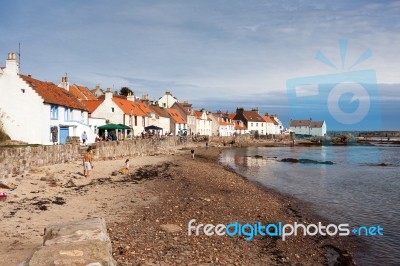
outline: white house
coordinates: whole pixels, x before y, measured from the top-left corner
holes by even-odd
[[[277,134],[276,131],[276,125],[275,125],[277,122],[273,120],[270,116],[266,115],[264,116],[262,116],[262,117],[266,123],[265,124],[265,134],[269,135],[270,134]]]
[[[234,120],[239,120],[243,121],[248,131],[253,133],[257,132],[261,135],[265,135],[266,133],[266,123],[264,119],[258,114],[258,110],[256,109],[255,109],[251,111],[247,111],[242,108],[237,108],[236,113]]]
[[[235,125],[233,121],[232,121],[227,114],[217,113],[209,113],[208,116],[211,120],[212,126],[212,135],[219,136],[232,136],[235,132],[235,128],[234,130]]]
[[[291,131],[298,135],[303,135],[320,136],[324,136],[326,133],[327,129],[326,122],[324,121],[314,121],[310,120],[291,120],[290,125],[290,131]]]
[[[212,129],[212,120],[208,117],[207,112],[203,109],[203,110],[194,112],[196,116],[196,130],[195,134],[212,136],[211,135]]]
[[[234,124],[234,134],[239,135],[245,134],[249,133],[249,132],[243,121],[239,120],[233,120]]]
[[[167,91],[166,90],[165,95],[163,95],[160,99],[159,97],[158,104],[159,106],[165,108],[171,108],[174,103],[178,101],[177,100],[176,98],[172,96],[171,92]]]
[[[158,106],[159,105],[151,105],[150,107],[158,117],[158,123],[159,124],[155,125],[163,129],[161,133],[163,133],[163,134],[171,132],[171,127],[170,129],[171,124],[169,115],[166,109]]]
[[[180,115],[178,111],[172,108],[168,108],[167,111],[170,116],[170,120],[171,126],[170,124],[171,133],[174,135],[182,135],[186,133],[187,135],[187,123],[185,119]]]
[[[59,143],[64,144],[68,136],[81,136],[85,130],[88,137],[88,143],[94,142],[95,135],[88,125],[88,109],[68,91],[59,87],[55,84],[50,82],[46,82],[35,79],[29,75],[25,75],[19,74],[19,66],[15,53],[9,53],[6,61],[6,65],[0,72],[0,117],[2,117],[5,131],[12,139],[22,141],[33,144],[43,144],[45,145]]]
[[[138,136],[143,132],[145,127],[150,125],[151,119],[158,119],[155,115],[152,117],[152,110],[145,104],[139,101],[135,101],[136,99],[134,95],[124,96],[114,94],[111,89],[107,89],[104,96],[100,96],[99,101],[83,101],[89,108],[91,117],[102,118],[106,118],[108,123],[119,124],[123,124],[130,127],[133,131],[133,135]],[[128,134],[127,130],[124,134]],[[91,106],[95,107],[92,110]]]
[[[278,115],[270,115],[270,118],[274,121],[275,129],[275,134],[282,134],[284,130],[284,128],[283,124],[279,119],[277,116]]]
[[[177,101],[173,104],[171,108],[177,110],[180,115],[186,120],[187,124],[188,131],[188,135],[191,135],[196,133],[196,116],[193,109],[191,104],[186,101],[182,102]]]

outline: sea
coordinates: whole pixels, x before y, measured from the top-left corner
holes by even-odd
[[[361,242],[361,250],[354,255],[358,265],[400,265],[400,146],[388,145],[373,146],[357,145],[347,146],[277,147],[265,147],[233,148],[224,150],[221,155],[220,162],[230,167],[238,173],[248,179],[259,183],[268,188],[306,203],[307,207],[320,216],[336,224],[345,223],[350,224],[350,230],[364,226],[380,226],[383,230],[383,236],[356,236]],[[281,162],[287,158],[301,160],[298,162]]]

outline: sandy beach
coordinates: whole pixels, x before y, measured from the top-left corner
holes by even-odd
[[[7,265],[17,265],[30,256],[36,248],[42,244],[43,230],[46,225],[60,223],[94,217],[104,217],[111,237],[114,257],[119,265],[296,265],[319,265],[334,264],[336,260],[343,265],[352,265],[351,255],[346,251],[352,246],[338,238],[297,236],[283,241],[275,237],[256,237],[248,242],[243,237],[188,235],[188,222],[192,219],[196,219],[196,223],[229,223],[235,221],[243,223],[269,222],[296,222],[309,223],[313,221],[313,216],[303,212],[296,202],[251,183],[216,162],[219,150],[215,148],[197,148],[195,160],[191,159],[190,150],[181,150],[174,155],[131,158],[131,174],[111,174],[123,168],[125,159],[96,162],[90,178],[83,177],[81,162],[56,165],[35,169],[22,176],[15,176],[7,181],[17,185],[16,190],[9,192],[8,200],[0,202],[2,244],[0,250],[0,261],[7,261]]]

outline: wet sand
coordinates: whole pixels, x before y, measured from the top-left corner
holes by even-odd
[[[46,225],[99,216],[105,217],[112,242],[114,257],[120,265],[297,265],[322,265],[338,263],[344,265],[352,263],[351,255],[346,251],[352,245],[345,238],[315,237],[292,237],[284,241],[276,237],[256,237],[249,242],[242,237],[215,236],[188,236],[188,222],[192,219],[196,219],[195,225],[200,223],[225,224],[237,221],[241,223],[255,223],[262,220],[263,224],[280,222],[287,223],[300,222],[305,223],[316,223],[316,217],[304,212],[297,202],[253,184],[217,163],[219,150],[215,148],[197,148],[195,160],[191,159],[190,150],[183,150],[173,156],[131,158],[132,171],[130,175],[119,174],[112,177],[112,172],[123,167],[125,159],[110,161],[95,162],[95,167],[90,179],[86,179],[81,175],[82,167],[80,162],[53,166],[37,169],[23,177],[13,177],[18,186],[7,200],[0,203],[2,244],[0,251],[0,260],[9,262],[8,265],[17,265],[32,253],[37,246],[41,245],[43,230]]]

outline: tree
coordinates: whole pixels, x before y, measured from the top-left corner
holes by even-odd
[[[128,96],[129,94],[133,94],[133,91],[131,90],[127,87],[122,87],[119,92],[119,96],[120,95]]]

